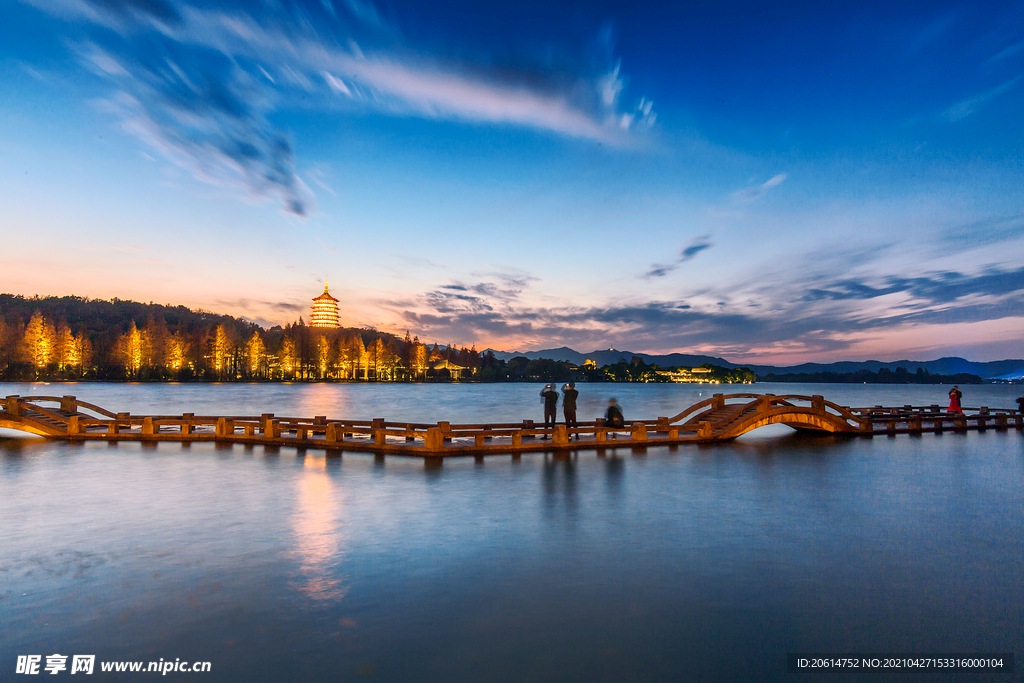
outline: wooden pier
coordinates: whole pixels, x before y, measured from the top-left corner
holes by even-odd
[[[602,419],[568,428],[563,423],[547,429],[528,419],[520,423],[458,424],[443,422],[432,424],[394,422],[383,419],[361,420],[277,416],[268,413],[257,416],[141,415],[111,411],[73,397],[9,396],[0,403],[0,427],[67,441],[212,442],[250,444],[430,457],[513,454],[529,452],[725,442],[764,425],[783,424],[799,430],[865,436],[1017,429],[1024,429],[1024,414],[1016,409],[965,408],[963,414],[949,413],[938,405],[920,406],[848,408],[815,396],[740,393],[715,396],[693,405],[673,417],[632,420],[618,428],[609,427]]]

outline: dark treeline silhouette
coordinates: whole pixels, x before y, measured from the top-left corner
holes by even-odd
[[[406,331],[405,338],[372,329],[310,327],[302,321],[266,329],[250,321],[183,307],[119,300],[93,300],[77,297],[26,297],[0,293],[0,380],[10,380],[255,381],[346,380],[357,381],[571,381],[663,382],[670,381],[754,382],[754,374],[746,369],[728,369],[709,365],[696,369],[667,369],[645,363],[640,357],[599,368],[590,363],[580,366],[564,361],[518,357],[502,362],[492,352],[422,343]]]
[[[921,384],[980,384],[984,381],[980,376],[964,373],[949,375],[933,374],[921,367],[913,374],[903,367],[898,367],[894,370],[883,368],[876,372],[865,369],[854,372],[842,373],[830,372],[771,374],[759,377],[760,381],[769,382],[837,383]]]

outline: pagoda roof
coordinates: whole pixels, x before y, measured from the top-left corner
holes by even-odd
[[[312,299],[312,301],[327,300],[333,301],[338,303],[340,300],[336,298],[329,294],[329,292],[325,289],[324,293]]]

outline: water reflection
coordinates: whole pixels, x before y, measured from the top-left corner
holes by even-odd
[[[546,505],[549,510],[554,509],[560,501],[564,502],[565,510],[576,511],[578,506],[577,468],[576,459],[578,455],[574,452],[570,453],[544,454],[543,481]]]
[[[313,598],[320,600],[338,600],[345,596],[347,589],[343,581],[344,576],[337,573],[337,567],[343,558],[343,544],[345,536],[340,519],[344,509],[344,494],[334,484],[331,475],[326,471],[328,459],[321,457],[305,457],[302,473],[297,477],[296,490],[296,507],[293,519],[293,529],[296,537],[295,552],[299,560],[300,590]]]

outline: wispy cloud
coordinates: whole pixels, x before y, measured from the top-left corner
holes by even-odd
[[[596,71],[585,58],[575,67],[544,71],[527,64],[495,64],[421,50],[390,26],[371,2],[356,0],[285,4],[229,2],[210,7],[178,0],[25,0],[67,20],[98,28],[91,33],[91,42],[79,47],[80,57],[94,73],[112,82],[119,91],[109,102],[131,132],[205,182],[240,188],[254,198],[278,197],[287,212],[303,217],[310,211],[314,197],[297,176],[289,136],[270,122],[273,113],[300,100],[305,107],[326,109],[363,108],[394,116],[408,116],[524,126],[557,134],[615,145],[629,145],[657,119],[650,100],[638,97],[627,104],[620,62],[609,60]]]
[[[786,173],[780,173],[761,184],[742,189],[733,194],[734,201],[741,203],[749,203],[764,196],[768,191],[784,182],[788,177]]]
[[[950,122],[957,122],[973,114],[993,100],[1009,91],[1017,85],[1021,78],[1020,75],[997,86],[965,99],[950,107],[943,112],[943,118]]]
[[[699,253],[713,246],[710,235],[703,235],[692,240],[690,244],[682,250],[676,260],[668,264],[652,264],[651,269],[642,275],[642,278],[647,279],[663,277],[683,264],[691,260]]]

